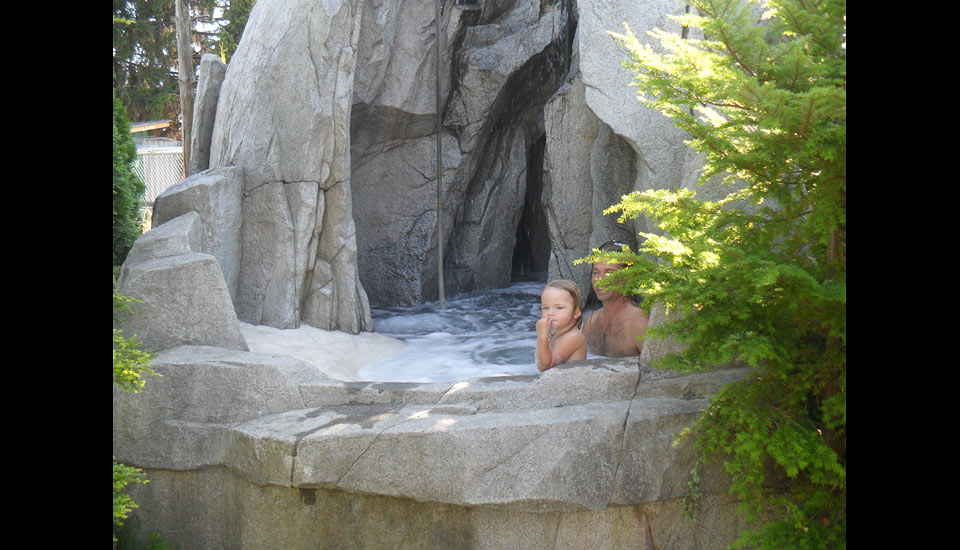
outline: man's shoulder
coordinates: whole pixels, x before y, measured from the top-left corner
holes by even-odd
[[[639,306],[634,303],[631,303],[630,307],[626,308],[629,313],[629,316],[636,318],[641,318],[646,319],[649,317],[645,311]]]
[[[631,301],[623,307],[620,311],[618,311],[616,316],[618,321],[627,321],[642,320],[646,321],[648,319],[648,315],[637,305]]]
[[[624,317],[624,321],[630,325],[633,331],[638,331],[641,333],[645,332],[647,326],[649,321],[649,317],[643,309],[635,305],[631,310],[628,316]]]

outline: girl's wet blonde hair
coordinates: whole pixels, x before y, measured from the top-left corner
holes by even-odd
[[[548,282],[545,288],[556,288],[568,292],[573,300],[575,311],[579,311],[581,314],[577,321],[577,328],[580,329],[583,321],[583,307],[580,289],[576,283],[571,280],[561,279]]]

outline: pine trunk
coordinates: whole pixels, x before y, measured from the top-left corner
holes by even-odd
[[[181,109],[181,134],[183,154],[184,177],[188,176],[188,168],[190,164],[190,149],[193,119],[193,111],[195,91],[195,79],[192,59],[191,20],[189,6],[187,0],[175,0],[175,17]]]

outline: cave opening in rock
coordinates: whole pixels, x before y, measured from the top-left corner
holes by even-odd
[[[541,200],[543,185],[543,167],[546,138],[544,133],[527,148],[526,187],[523,210],[518,224],[513,252],[511,278],[511,282],[534,281],[546,282],[547,274],[550,249],[550,239],[546,216]]]

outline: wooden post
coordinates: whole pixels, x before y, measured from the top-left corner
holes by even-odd
[[[184,177],[189,176],[191,135],[192,135],[194,99],[195,95],[195,74],[192,58],[193,53],[191,36],[192,22],[189,6],[187,0],[175,0],[175,24],[176,28],[179,81],[182,123],[181,127],[184,167],[183,173]]]

